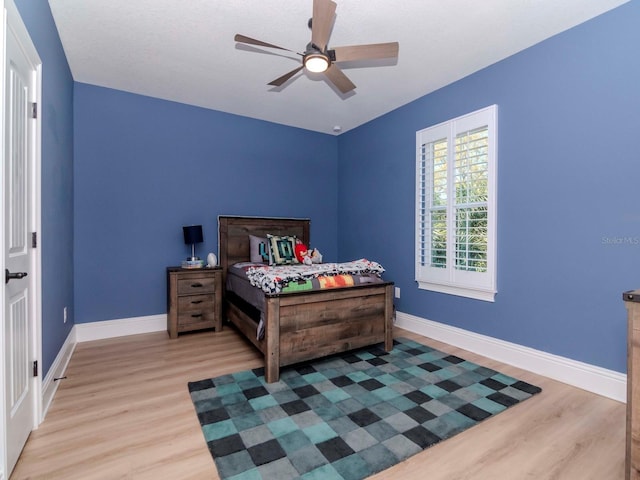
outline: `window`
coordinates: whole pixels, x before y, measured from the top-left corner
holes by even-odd
[[[497,106],[489,107],[432,127],[416,132],[417,159],[416,188],[416,277],[419,288],[494,302],[496,290],[496,211],[497,145]]]

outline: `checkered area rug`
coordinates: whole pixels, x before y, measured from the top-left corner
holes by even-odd
[[[214,459],[221,479],[236,480],[272,479],[338,479],[351,480],[362,479],[383,470],[512,406],[541,391],[538,387],[407,339],[395,339],[392,352],[386,352],[378,345],[282,369],[280,382],[265,384],[263,368],[188,383],[188,387],[209,449]]]

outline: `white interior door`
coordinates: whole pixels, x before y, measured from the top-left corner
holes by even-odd
[[[3,305],[4,395],[5,456],[5,472],[8,477],[16,463],[30,433],[38,423],[37,400],[39,375],[33,373],[36,356],[35,310],[37,291],[34,277],[37,273],[35,252],[32,247],[31,234],[35,228],[35,214],[33,195],[35,187],[36,123],[32,107],[36,100],[38,73],[29,52],[34,51],[31,41],[26,48],[22,36],[26,32],[14,6],[6,2],[4,38],[3,161],[3,241],[5,276]]]

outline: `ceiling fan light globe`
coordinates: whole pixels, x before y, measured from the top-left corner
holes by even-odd
[[[304,59],[304,64],[305,68],[311,72],[317,73],[321,73],[327,70],[329,66],[329,62],[328,58],[324,55],[320,54],[307,54]]]

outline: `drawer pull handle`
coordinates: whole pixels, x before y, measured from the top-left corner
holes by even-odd
[[[193,304],[199,304],[203,302],[203,300],[196,300],[191,302]]]
[[[199,288],[203,287],[203,284],[201,283],[195,283],[190,285],[192,286],[190,287],[195,288]]]
[[[201,314],[192,314],[191,317],[194,318],[198,318],[204,316]]]

